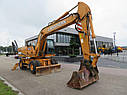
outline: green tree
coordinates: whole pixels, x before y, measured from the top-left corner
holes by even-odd
[[[12,52],[12,46],[4,46],[6,47],[0,46],[0,50],[4,52]]]
[[[79,44],[80,46],[79,38],[78,40],[76,36],[72,36],[70,40],[70,46],[71,52],[70,56],[74,57],[75,56],[79,54]]]

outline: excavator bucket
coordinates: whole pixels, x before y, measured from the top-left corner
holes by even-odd
[[[36,74],[37,76],[42,75],[46,75],[53,72],[57,72],[61,71],[60,67],[61,69],[61,65],[59,64],[53,64],[55,65],[42,66],[36,67]]]
[[[82,89],[82,88],[87,86],[97,81],[98,80],[99,80],[98,72],[97,68],[89,68],[89,69],[85,67],[87,66],[82,66],[82,68],[80,64],[81,70],[77,71],[79,72],[75,71],[74,71],[71,78],[67,84],[67,86],[73,88]]]

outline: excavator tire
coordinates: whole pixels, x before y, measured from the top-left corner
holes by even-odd
[[[24,65],[23,61],[20,59],[19,63],[19,67],[21,70],[25,70],[26,68]]]
[[[31,61],[29,67],[32,74],[36,74],[36,67],[39,66],[40,66],[40,62],[36,60],[32,60],[34,61]]]

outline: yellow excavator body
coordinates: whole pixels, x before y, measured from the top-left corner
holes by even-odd
[[[59,71],[61,66],[61,65],[56,62],[56,60],[51,60],[53,59],[49,57],[55,56],[51,53],[46,53],[47,49],[52,50],[54,49],[50,49],[47,46],[48,41],[46,40],[47,36],[52,34],[59,30],[64,28],[70,25],[75,24],[75,28],[78,32],[81,46],[83,55],[83,60],[81,60],[79,71],[74,71],[70,80],[68,81],[67,86],[73,88],[78,88],[80,89],[98,80],[99,78],[98,73],[97,63],[98,59],[100,56],[97,52],[97,50],[95,40],[96,35],[95,37],[93,26],[92,23],[92,16],[91,11],[88,5],[82,2],[78,2],[78,4],[70,10],[66,12],[60,17],[52,22],[47,26],[42,29],[39,34],[36,46],[27,46],[19,49],[20,62],[19,63],[20,69],[24,69],[24,67],[29,68],[32,73],[36,73],[38,75],[45,75],[45,73],[48,74],[52,72]],[[97,53],[91,53],[90,48],[90,35],[91,35],[95,45],[95,52]],[[74,13],[68,14],[75,8],[78,7],[78,9],[76,13]],[[13,69],[13,70],[16,69],[17,64],[16,64]]]

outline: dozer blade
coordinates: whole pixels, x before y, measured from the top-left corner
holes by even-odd
[[[43,66],[36,67],[36,74],[37,76],[42,75],[46,75],[53,72],[58,72],[62,70],[60,70],[61,66],[60,64],[53,64],[55,65]]]
[[[90,71],[85,68],[87,67],[82,68],[84,69],[77,71],[79,72],[75,71],[74,71],[71,78],[67,84],[67,86],[73,88],[82,89],[82,88],[87,86],[97,81],[98,80],[99,80],[98,72],[95,70],[92,71],[92,75]]]

